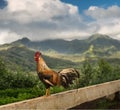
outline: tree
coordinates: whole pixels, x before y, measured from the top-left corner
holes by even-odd
[[[8,88],[8,86],[7,82],[9,83],[9,82],[8,80],[6,83],[7,75],[8,71],[7,70],[5,64],[2,60],[1,58],[0,61],[0,89],[5,89],[7,86]]]
[[[1,59],[0,62],[0,89],[16,88],[27,88],[34,87],[37,83],[37,81],[39,81],[35,76],[27,73],[22,72],[24,71],[16,70],[16,72],[14,72],[8,71],[8,70],[5,65],[5,64]]]
[[[98,71],[97,75],[97,79],[95,79],[99,82],[98,83],[106,82],[110,80],[111,78],[112,73],[113,75],[113,69],[111,65],[106,61],[104,59],[100,59],[98,62],[98,69],[97,73]]]
[[[0,61],[0,77],[1,77],[7,72],[5,64],[2,60],[1,58]]]
[[[81,69],[82,75],[80,82],[81,85],[83,86],[87,86],[92,84],[92,79],[93,69],[91,64],[87,61],[83,64],[83,65]]]

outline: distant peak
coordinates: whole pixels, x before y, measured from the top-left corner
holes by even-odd
[[[102,36],[110,37],[108,35],[96,33],[97,34],[93,34],[92,36],[99,37],[104,37]]]
[[[108,35],[96,33],[97,34],[93,34],[93,35],[89,37],[89,41],[91,41],[95,40],[99,38],[111,39]]]
[[[24,38],[20,39],[20,41],[29,42],[30,40],[26,37],[22,37]]]
[[[11,43],[16,44],[27,44],[31,41],[26,37],[23,37],[23,38],[17,40],[17,41]]]
[[[23,38],[18,40],[13,43],[20,43],[25,44],[30,42],[30,40],[26,37]]]

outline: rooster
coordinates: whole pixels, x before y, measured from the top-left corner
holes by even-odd
[[[49,68],[45,62],[43,58],[41,53],[40,53],[38,50],[35,54],[34,58],[36,62],[37,66],[37,73],[39,77],[40,80],[42,81],[46,88],[46,96],[49,96],[50,94],[50,87],[57,86],[61,86],[61,85],[65,88],[69,87],[69,85],[73,83],[73,79],[74,80],[77,78],[79,78],[79,73],[76,69],[72,68],[70,68],[64,69],[58,72],[55,71]]]

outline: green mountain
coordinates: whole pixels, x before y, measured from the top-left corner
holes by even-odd
[[[116,49],[120,50],[120,41],[113,39],[106,35],[96,34],[94,35],[92,35],[88,40],[88,42],[91,46],[91,44],[95,46],[96,47],[97,47],[101,48],[114,46]]]
[[[115,52],[120,51],[120,41],[113,39],[106,35],[96,34],[95,34],[91,36],[87,39],[83,40],[78,40],[76,39],[71,41],[67,41],[60,39],[51,40],[37,41],[30,41],[29,39],[25,38],[19,40],[15,42],[14,43],[14,44],[19,43],[21,43],[25,45],[30,48],[32,48],[38,50],[44,51],[53,50],[59,53],[74,54],[72,53],[76,54],[74,53],[82,54],[88,51],[91,47],[92,45],[93,50],[92,52],[97,55],[109,55]]]
[[[35,71],[36,69],[36,64],[34,60],[34,54],[36,50],[39,50],[43,52],[43,53],[47,52],[49,56],[47,56],[43,55],[44,58],[48,65],[49,66],[52,68],[60,69],[61,68],[71,67],[76,66],[77,63],[75,62],[81,62],[88,58],[95,60],[97,58],[106,58],[110,61],[114,62],[114,60],[115,59],[119,59],[120,51],[120,41],[113,39],[106,35],[96,34],[91,36],[87,39],[83,40],[78,40],[76,39],[71,41],[67,41],[60,39],[51,40],[37,41],[31,41],[27,38],[20,39],[16,41],[9,44],[5,44],[0,46],[0,58],[2,58],[5,62],[8,68],[12,69],[10,70],[15,70],[18,68],[19,68],[25,71]],[[115,62],[118,61],[118,60],[115,61]],[[54,52],[54,56],[53,54]]]
[[[26,71],[35,71],[36,69],[36,62],[34,60],[34,53],[36,52],[22,44],[15,44],[17,45],[13,44],[15,45],[11,44],[6,44],[8,45],[4,45],[0,46],[0,57],[5,63],[8,69],[9,68],[10,70],[14,70],[12,71],[19,69]],[[54,58],[47,56],[43,55],[44,58],[49,67],[54,68],[58,68],[62,67],[62,68],[71,66],[72,64],[72,66],[76,64],[72,62],[71,61],[59,59],[58,58]]]

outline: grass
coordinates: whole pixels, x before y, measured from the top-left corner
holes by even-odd
[[[34,88],[18,88],[16,89],[12,89],[0,90],[0,105],[2,105],[15,102],[20,101],[27,99],[36,98],[34,97],[42,96],[44,93],[43,89],[42,92],[40,89]]]
[[[2,105],[15,102],[22,101],[28,99],[30,99],[38,97],[45,95],[45,88],[43,87],[44,88],[34,87],[32,88],[20,88],[12,89],[0,90],[0,105]],[[50,90],[51,94],[58,93],[66,90],[62,87],[56,87],[58,86],[51,88]]]
[[[56,53],[58,52],[53,53],[49,52],[51,53],[47,52],[43,52],[45,56],[46,55],[52,57],[61,59],[66,60],[67,60],[77,63],[77,62],[81,62],[85,60],[85,57],[80,54],[68,54]]]

